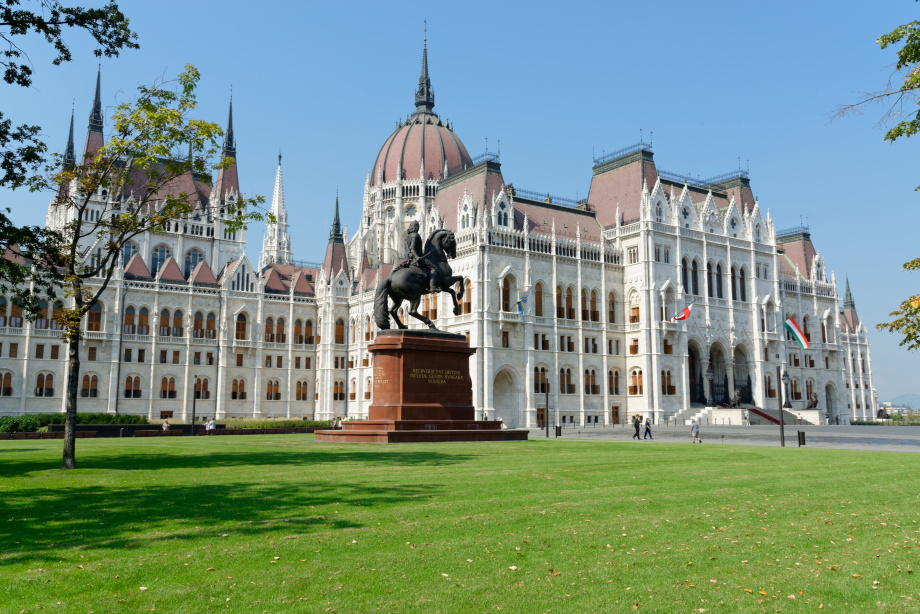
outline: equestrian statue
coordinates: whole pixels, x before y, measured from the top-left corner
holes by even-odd
[[[464,279],[460,276],[454,276],[447,258],[456,258],[456,240],[453,232],[445,229],[434,230],[422,248],[418,222],[411,222],[406,236],[407,256],[377,288],[374,305],[374,316],[377,327],[381,330],[389,330],[391,316],[400,330],[408,328],[399,318],[398,311],[404,301],[410,302],[409,315],[423,322],[432,330],[438,330],[431,320],[417,311],[423,296],[447,291],[452,296],[454,316],[462,312],[458,301],[463,298],[464,288],[461,282],[457,292],[452,287]],[[391,307],[388,299],[394,300]]]

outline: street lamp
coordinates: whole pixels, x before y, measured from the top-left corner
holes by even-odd
[[[707,367],[706,377],[709,383],[709,393],[707,401],[707,406],[713,407],[714,403],[712,396],[714,373],[711,366]]]
[[[792,409],[792,405],[790,401],[789,386],[789,379],[788,372],[784,370],[782,374],[782,383],[783,381],[785,400],[783,405],[783,409]]]

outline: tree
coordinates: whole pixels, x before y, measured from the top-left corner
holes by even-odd
[[[32,86],[33,68],[18,38],[32,34],[41,36],[57,53],[51,64],[58,65],[72,60],[72,54],[64,35],[67,30],[82,30],[90,34],[98,45],[92,53],[98,57],[117,57],[121,49],[137,49],[136,34],[129,28],[129,21],[113,0],[101,8],[68,7],[55,0],[32,0],[37,11],[22,9],[20,0],[3,0],[0,10],[0,43],[7,48],[0,52],[0,65],[3,69],[3,81],[8,84],[24,87]],[[17,226],[8,218],[9,209],[0,209],[0,291],[21,306],[26,317],[34,320],[39,314],[35,288],[52,296],[54,292],[53,280],[32,270],[30,265],[38,254],[52,252],[60,237],[40,227]],[[16,125],[0,110],[0,187],[19,188],[38,172],[46,162],[47,145],[40,139],[41,126],[25,124]]]
[[[199,194],[184,191],[189,179],[210,184],[210,173],[236,164],[232,158],[218,159],[218,140],[224,133],[218,124],[189,118],[196,107],[195,90],[200,73],[190,64],[176,81],[139,87],[137,101],[117,105],[113,115],[113,131],[109,139],[79,164],[56,156],[47,176],[29,181],[31,190],[53,189],[55,193],[50,213],[60,237],[53,249],[34,261],[33,267],[58,282],[72,303],[56,317],[68,346],[65,439],[62,468],[75,468],[75,422],[80,365],[79,347],[84,331],[85,319],[108,287],[126,245],[141,233],[164,233],[176,223],[198,214],[215,215],[221,206],[226,228],[233,231],[262,216],[255,207],[264,202],[264,197],[216,203],[199,202]]]
[[[857,103],[837,109],[837,117],[861,113],[862,107],[872,104],[884,104],[888,107],[878,123],[887,129],[883,140],[893,142],[900,138],[909,138],[920,132],[920,21],[915,20],[900,26],[876,40],[882,50],[902,43],[896,53],[897,59],[893,73],[883,90],[866,94]],[[875,328],[903,335],[900,345],[910,350],[920,349],[920,294],[914,294],[901,303],[898,309],[888,314],[894,318],[891,322],[877,324]],[[915,271],[920,269],[920,257],[903,264],[903,270]],[[915,190],[920,190],[920,185]]]

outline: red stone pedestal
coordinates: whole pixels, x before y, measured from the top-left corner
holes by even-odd
[[[373,403],[369,409],[369,420],[344,421],[341,430],[316,431],[317,441],[390,443],[399,442],[477,441],[527,440],[527,430],[502,430],[500,421],[477,421],[472,403],[471,379],[469,373],[469,356],[475,353],[463,336],[439,331],[389,330],[379,332],[369,349],[373,357]]]

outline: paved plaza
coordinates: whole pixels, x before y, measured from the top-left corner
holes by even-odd
[[[797,447],[797,430],[806,432],[806,447],[882,451],[920,452],[920,427],[868,426],[803,426],[786,424],[785,429],[786,447]],[[636,441],[631,439],[634,433],[633,426],[596,427],[563,428],[563,438],[570,439],[632,441],[637,445],[658,442],[683,442],[691,444],[690,426],[672,426],[657,426],[652,429],[653,440]],[[724,426],[708,425],[704,423],[699,430],[705,445],[723,445],[780,446],[780,426]],[[530,438],[545,437],[545,429],[531,429]],[[554,436],[551,428],[550,437]]]

